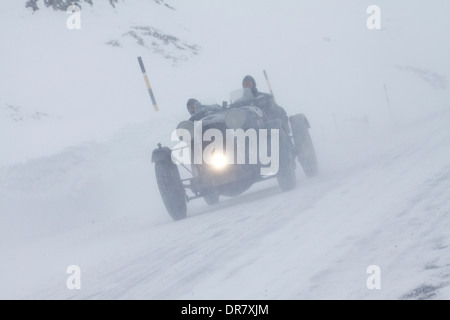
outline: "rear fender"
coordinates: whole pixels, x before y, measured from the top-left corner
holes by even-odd
[[[306,127],[309,129],[311,128],[310,124],[307,118],[304,114],[297,114],[291,117],[298,117],[302,118],[305,123]]]

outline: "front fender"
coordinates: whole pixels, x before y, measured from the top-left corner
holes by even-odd
[[[167,147],[162,147],[159,143],[158,148],[154,149],[152,153],[151,162],[154,163],[160,161],[172,161],[171,158],[171,149]]]

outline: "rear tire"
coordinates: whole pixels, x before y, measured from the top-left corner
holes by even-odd
[[[302,114],[297,114],[289,118],[290,123],[297,156],[300,163],[306,176],[311,177],[318,175],[319,170],[317,158],[309,130],[310,127],[307,118]]]
[[[156,178],[160,193],[165,206],[169,214],[175,221],[184,219],[187,215],[186,195],[177,166],[171,161],[164,160],[155,162],[155,170]]]
[[[279,145],[279,169],[277,175],[278,184],[282,191],[288,191],[293,190],[296,186],[296,175],[295,168],[296,170],[295,159],[295,154],[292,146],[287,140],[289,137],[280,130]]]

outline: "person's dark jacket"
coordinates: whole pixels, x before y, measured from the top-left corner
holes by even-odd
[[[263,110],[270,119],[280,119],[283,125],[287,131],[286,132],[290,133],[289,119],[286,111],[281,106],[277,105],[274,99],[273,95],[266,93],[259,92],[256,88],[252,88],[253,95],[257,98],[259,107]]]

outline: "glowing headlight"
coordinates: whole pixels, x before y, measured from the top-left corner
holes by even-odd
[[[226,156],[221,153],[214,153],[211,157],[211,163],[214,168],[218,170],[220,170],[227,166],[227,160]]]
[[[237,109],[230,109],[227,113],[225,117],[225,123],[228,128],[233,129],[239,129],[243,127],[246,121],[246,115],[242,110],[235,108]]]
[[[182,121],[177,127],[176,132],[177,136],[180,140],[184,140],[179,137],[186,137],[186,131],[190,134],[190,138],[193,139],[194,137],[194,123],[190,121]],[[188,141],[186,142],[191,142],[189,141]]]

